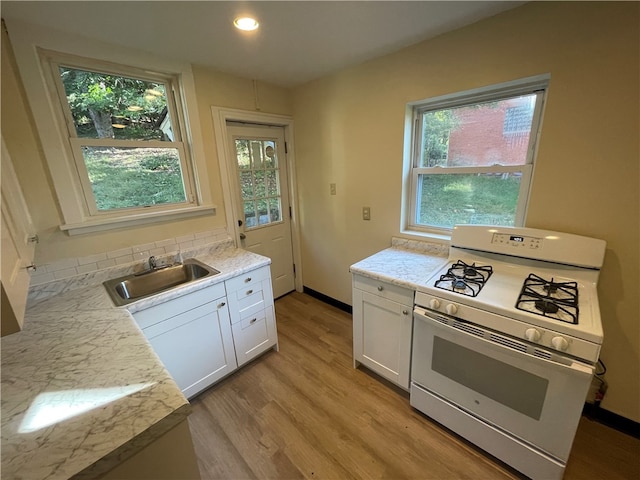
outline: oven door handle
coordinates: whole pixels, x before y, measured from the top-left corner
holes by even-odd
[[[434,313],[417,306],[414,309],[414,318],[424,322],[432,327],[447,330],[458,335],[467,337],[490,346],[495,349],[511,351],[526,356],[530,361],[552,367],[562,371],[570,370],[576,374],[591,377],[595,371],[594,367],[556,353],[556,359],[549,359],[529,353],[526,349],[530,346],[525,343],[499,333],[492,331],[480,326],[461,321],[453,317],[443,315],[439,313]],[[524,351],[509,345],[521,345]],[[550,352],[547,350],[533,346],[541,352]],[[455,326],[450,325],[447,320],[453,322]]]

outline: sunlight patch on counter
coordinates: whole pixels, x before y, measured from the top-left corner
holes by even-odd
[[[69,419],[108,404],[114,401],[142,390],[152,385],[152,383],[140,383],[131,385],[91,389],[80,389],[41,393],[33,401],[26,413],[19,428],[18,433],[30,433]]]

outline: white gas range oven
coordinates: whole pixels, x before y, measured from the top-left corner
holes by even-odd
[[[556,232],[524,228],[481,226],[456,226],[452,233],[448,262],[417,290],[415,299],[411,373],[411,405],[524,474],[535,479],[562,478],[598,358],[603,337],[597,293],[597,282],[607,243],[601,240]]]

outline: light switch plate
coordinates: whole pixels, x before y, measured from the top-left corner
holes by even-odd
[[[370,220],[371,218],[371,216],[370,207],[363,207],[362,212],[363,221],[364,220]]]
[[[331,183],[330,186],[330,195],[336,195],[336,185],[335,183]]]

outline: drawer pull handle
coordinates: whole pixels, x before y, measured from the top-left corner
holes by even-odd
[[[253,318],[249,323],[252,324],[256,322],[257,320],[257,318]]]
[[[252,288],[250,291],[249,289],[246,293],[246,295],[251,295],[253,292]]]
[[[218,304],[217,308],[221,308],[225,306],[227,304],[224,302],[220,302],[222,303]]]
[[[251,277],[247,277],[245,280],[245,283],[251,282],[252,278]]]
[[[378,292],[379,291],[382,291],[383,289],[383,285],[382,287],[381,285],[377,287]]]

